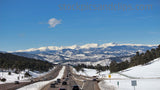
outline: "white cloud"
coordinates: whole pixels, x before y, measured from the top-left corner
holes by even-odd
[[[49,19],[48,23],[52,29],[53,28],[58,24],[61,24],[61,20],[57,20],[56,18],[52,18],[50,19]]]

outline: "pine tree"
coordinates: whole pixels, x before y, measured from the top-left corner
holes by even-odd
[[[117,72],[118,70],[117,66],[117,62],[115,61],[111,61],[110,66],[110,72]]]

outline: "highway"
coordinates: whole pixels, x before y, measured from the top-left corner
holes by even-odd
[[[24,86],[35,83],[36,82],[50,80],[55,78],[56,76],[57,78],[57,74],[58,76],[60,69],[61,71],[62,66],[58,65],[60,66],[56,66],[56,68],[52,71],[44,76],[43,76],[36,78],[33,79],[33,82],[21,82],[18,84],[12,83],[0,84],[0,90],[15,90]]]
[[[42,90],[59,90],[59,88],[65,88],[67,90],[72,90],[72,86],[73,86],[78,84],[74,81],[76,80],[73,80],[72,76],[69,76],[70,70],[69,66],[66,66],[66,68],[64,74],[62,79],[61,77],[61,83],[58,83],[55,88],[51,88],[50,85],[51,83],[50,83],[41,89]],[[67,78],[66,82],[67,82],[67,85],[62,85],[62,82]],[[51,82],[53,83],[55,82]],[[67,76],[68,76],[69,77],[67,77]]]
[[[64,74],[62,78],[59,79],[61,79],[61,83],[56,84],[56,87],[55,88],[51,88],[50,86],[52,83],[56,83],[54,82],[52,82],[43,87],[41,90],[59,90],[60,88],[64,88],[66,90],[72,90],[73,86],[78,85],[80,89],[81,90],[100,90],[98,86],[98,82],[97,81],[93,81],[93,77],[81,76],[73,73],[71,66],[69,66],[67,65],[65,69]],[[0,85],[0,90],[15,90],[24,86],[27,85],[35,83],[35,82],[44,81],[50,80],[56,78],[58,76],[59,72],[62,68],[61,64],[60,66],[59,64],[55,69],[48,74],[44,76],[43,76],[33,79],[33,82],[20,82],[20,84],[11,83],[1,84]],[[67,82],[67,85],[62,85],[62,82],[65,81]]]
[[[97,81],[93,81],[92,79],[94,78],[90,77],[89,77],[77,75],[71,72],[73,71],[71,70],[70,66],[66,66],[66,67],[63,78],[61,78],[61,83],[57,84],[55,88],[52,88],[50,87],[52,83],[56,83],[54,82],[50,83],[41,89],[42,90],[60,90],[58,89],[63,88],[67,90],[72,90],[73,86],[78,85],[80,89],[81,90],[81,89],[84,90],[100,90],[98,86],[98,85]],[[65,81],[67,82],[67,85],[62,85],[62,82]],[[91,79],[88,79],[89,78]]]

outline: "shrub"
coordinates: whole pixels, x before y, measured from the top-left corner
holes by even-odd
[[[31,75],[30,76],[29,72],[27,72],[23,75],[26,77],[30,77]]]
[[[7,80],[4,78],[2,78],[1,81],[4,82]]]
[[[19,71],[17,70],[16,69],[14,73],[19,74]]]
[[[8,75],[11,75],[11,72],[8,72]]]

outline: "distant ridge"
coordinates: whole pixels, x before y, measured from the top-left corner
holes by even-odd
[[[36,50],[40,51],[44,51],[55,50],[70,49],[82,49],[97,48],[104,48],[116,46],[149,46],[147,47],[159,46],[157,45],[153,45],[139,44],[124,44],[110,43],[105,43],[100,45],[95,43],[89,43],[91,44],[80,45],[82,46],[77,45],[67,46],[59,46],[61,47],[55,46],[49,46],[37,48],[32,48],[24,50],[18,50],[14,52],[27,52],[38,51]]]
[[[127,60],[130,60],[130,57],[134,55],[138,51],[141,53],[151,49],[154,48],[155,48],[159,45],[153,45],[135,44],[126,44],[108,43],[102,44],[100,45],[95,43],[91,43],[89,44],[81,45],[63,46],[58,47],[56,46],[50,46],[37,48],[33,48],[25,50],[19,50],[15,52],[12,52],[13,54],[26,57],[31,58],[37,59],[44,60],[54,63],[66,63],[76,64],[81,63],[88,64],[92,64],[97,65],[95,64],[107,65],[113,60],[119,62]]]

